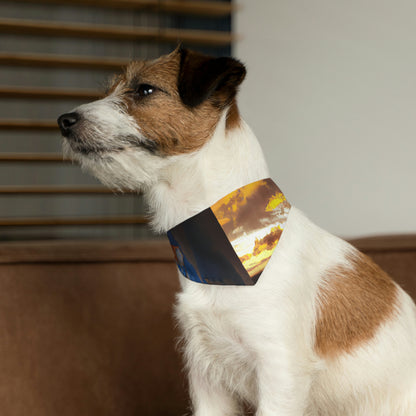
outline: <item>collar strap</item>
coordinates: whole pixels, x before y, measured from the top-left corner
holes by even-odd
[[[251,183],[232,192],[221,199],[210,207],[172,228],[167,234],[174,253],[176,262],[180,272],[187,278],[198,283],[221,285],[254,285],[258,280],[278,243],[284,229],[290,209],[290,205],[279,188],[271,179],[268,178]]]

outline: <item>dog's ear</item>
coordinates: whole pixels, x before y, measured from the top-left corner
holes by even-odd
[[[246,72],[244,65],[240,62],[232,58],[227,57],[217,58],[210,57],[199,53],[184,49],[180,49],[180,65],[178,81],[178,89],[180,97],[187,107],[196,107],[208,98],[212,98],[214,103],[222,107],[229,105],[236,94],[238,86],[244,79]]]

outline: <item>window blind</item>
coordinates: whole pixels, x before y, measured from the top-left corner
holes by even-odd
[[[117,194],[104,187],[77,166],[63,159],[61,152],[61,141],[55,118],[82,103],[99,98],[109,77],[120,70],[132,59],[154,58],[170,51],[180,42],[188,47],[215,55],[229,55],[234,37],[231,31],[231,18],[234,11],[231,1],[117,0],[17,0],[0,2],[0,240],[90,238],[102,238],[133,239],[153,236],[148,226],[141,196],[133,193]]]

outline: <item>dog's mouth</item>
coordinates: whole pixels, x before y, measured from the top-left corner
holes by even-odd
[[[85,156],[94,156],[117,152],[125,150],[125,146],[118,144],[112,144],[97,140],[97,132],[99,129],[95,128],[92,124],[86,123],[79,113],[75,112],[61,115],[58,119],[58,124],[65,142],[69,145],[66,150],[70,149],[73,153]]]
[[[75,134],[71,134],[68,136],[64,136],[64,139],[68,144],[70,148],[74,153],[83,155],[84,156],[100,156],[105,155],[111,153],[117,153],[125,150],[125,146],[105,146],[101,144],[96,143],[92,144],[86,141],[81,137]]]
[[[82,118],[80,114],[76,112],[72,112],[61,115],[58,119],[57,122],[62,134],[63,138],[66,140],[73,152],[84,154],[87,155],[95,151],[100,150],[97,146],[93,146],[88,143],[80,132],[84,131],[83,130],[83,122]]]
[[[65,151],[67,156],[81,156],[99,158],[129,150],[138,149],[152,155],[160,155],[160,151],[158,143],[152,140],[146,138],[137,132],[116,133],[114,126],[105,122],[95,123],[88,119],[80,113],[76,112],[64,114],[58,118],[58,122],[65,144]]]

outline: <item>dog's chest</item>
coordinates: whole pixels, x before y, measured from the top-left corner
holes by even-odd
[[[178,297],[176,313],[182,332],[184,344],[186,364],[190,368],[197,368],[200,373],[205,375],[212,383],[223,384],[246,395],[251,393],[255,369],[255,358],[245,339],[248,335],[238,312],[233,308],[220,307],[216,305],[207,305],[201,306],[191,300],[185,293]]]

